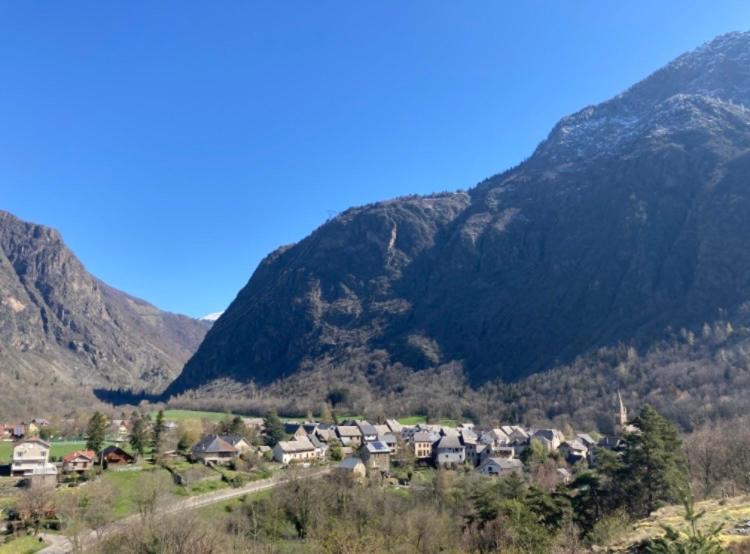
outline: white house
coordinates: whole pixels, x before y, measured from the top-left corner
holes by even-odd
[[[310,462],[316,460],[320,456],[316,453],[316,449],[310,440],[306,437],[302,437],[291,441],[280,441],[273,447],[273,455],[275,460],[285,465],[294,462]]]
[[[49,458],[50,444],[43,440],[38,438],[29,438],[16,444],[13,449],[13,457],[11,467],[11,475],[17,477],[28,477],[42,481],[56,481],[57,469],[54,464],[49,463]]]

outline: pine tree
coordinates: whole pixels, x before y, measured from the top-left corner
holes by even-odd
[[[163,410],[159,410],[153,427],[151,444],[154,455],[158,453],[161,447],[163,436],[166,430],[164,422],[164,414]]]
[[[285,434],[283,424],[275,411],[271,411],[265,419],[266,444],[272,447],[285,438]]]
[[[679,435],[674,425],[662,416],[650,406],[646,406],[633,423],[639,431],[626,435],[621,467],[615,480],[622,498],[630,513],[637,517],[645,517],[664,503],[677,501],[680,496],[680,489],[686,482],[686,464]]]
[[[137,456],[143,456],[147,442],[147,430],[146,421],[142,418],[137,418],[133,421],[131,430],[130,445]]]
[[[87,439],[86,448],[98,453],[101,449],[104,443],[107,426],[107,421],[104,415],[97,411],[92,416],[89,421],[87,429]]]

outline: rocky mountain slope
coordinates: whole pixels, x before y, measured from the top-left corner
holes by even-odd
[[[187,317],[163,312],[148,303],[112,288],[88,273],[55,230],[20,220],[8,213],[0,211],[0,374],[3,384],[0,388],[0,403],[5,408],[21,398],[62,395],[64,391],[90,392],[94,388],[124,388],[159,392],[177,375],[185,362],[194,352],[209,326]]]
[[[512,382],[606,346],[623,342],[645,347],[662,338],[669,329],[697,329],[706,321],[741,313],[750,306],[750,192],[750,105],[750,33],[726,34],[683,56],[615,98],[562,119],[527,161],[464,192],[403,198],[351,209],[323,225],[306,239],[268,255],[167,392],[176,393],[221,382],[266,384],[326,365],[346,364],[349,353],[356,351],[361,372],[368,375],[368,359],[415,371],[458,362],[474,386],[496,379]]]

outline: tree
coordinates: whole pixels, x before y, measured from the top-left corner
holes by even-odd
[[[201,421],[197,419],[185,419],[179,423],[178,428],[179,435],[178,450],[186,451],[199,441],[203,432],[203,425]]]
[[[271,447],[274,447],[277,443],[285,438],[284,426],[275,411],[271,411],[265,419],[266,444]]]
[[[321,407],[320,414],[320,422],[326,424],[333,424],[334,422],[333,416],[330,405],[327,403],[323,403]]]
[[[687,524],[688,532],[684,534],[669,526],[663,526],[665,536],[650,541],[645,547],[645,553],[650,554],[721,554],[727,552],[722,547],[719,541],[719,537],[723,524],[712,525],[705,533],[698,528],[699,520],[705,515],[705,511],[696,512],[692,496],[686,494],[682,501],[685,511],[683,517]]]
[[[634,423],[638,431],[626,435],[621,467],[614,481],[615,486],[620,488],[621,495],[630,514],[637,517],[645,517],[664,503],[676,501],[680,498],[680,487],[686,483],[686,464],[679,436],[675,426],[650,406],[646,406]]]
[[[163,410],[159,410],[155,422],[153,426],[151,444],[154,455],[158,453],[161,448],[162,439],[166,429],[164,422],[164,414]]]
[[[147,431],[146,424],[143,418],[137,418],[133,421],[132,426],[130,440],[130,445],[137,456],[143,456],[144,454],[147,442]]]
[[[96,411],[92,416],[89,421],[86,434],[87,437],[86,448],[98,453],[101,450],[104,443],[107,427],[107,421],[105,416],[98,411]]]

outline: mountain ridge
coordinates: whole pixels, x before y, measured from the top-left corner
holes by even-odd
[[[269,384],[338,356],[348,348],[387,353],[388,363],[417,370],[459,362],[474,387],[495,379],[516,381],[605,346],[625,342],[647,346],[675,327],[695,328],[726,311],[737,311],[750,297],[750,281],[743,276],[750,266],[741,238],[750,235],[750,193],[743,177],[750,168],[750,63],[750,32],[724,35],[684,55],[612,99],[561,119],[526,161],[463,192],[396,199],[347,210],[299,242],[267,256],[166,393],[175,394],[221,379]]]
[[[95,388],[123,388],[159,392],[177,374],[204,336],[207,326],[188,317],[161,311],[147,302],[115,289],[90,274],[65,244],[59,232],[48,227],[23,221],[5,211],[0,211],[0,306],[0,368],[6,381],[0,398],[8,406],[20,401],[18,393],[31,384],[36,395],[47,398],[53,389],[67,388],[85,398]]]

